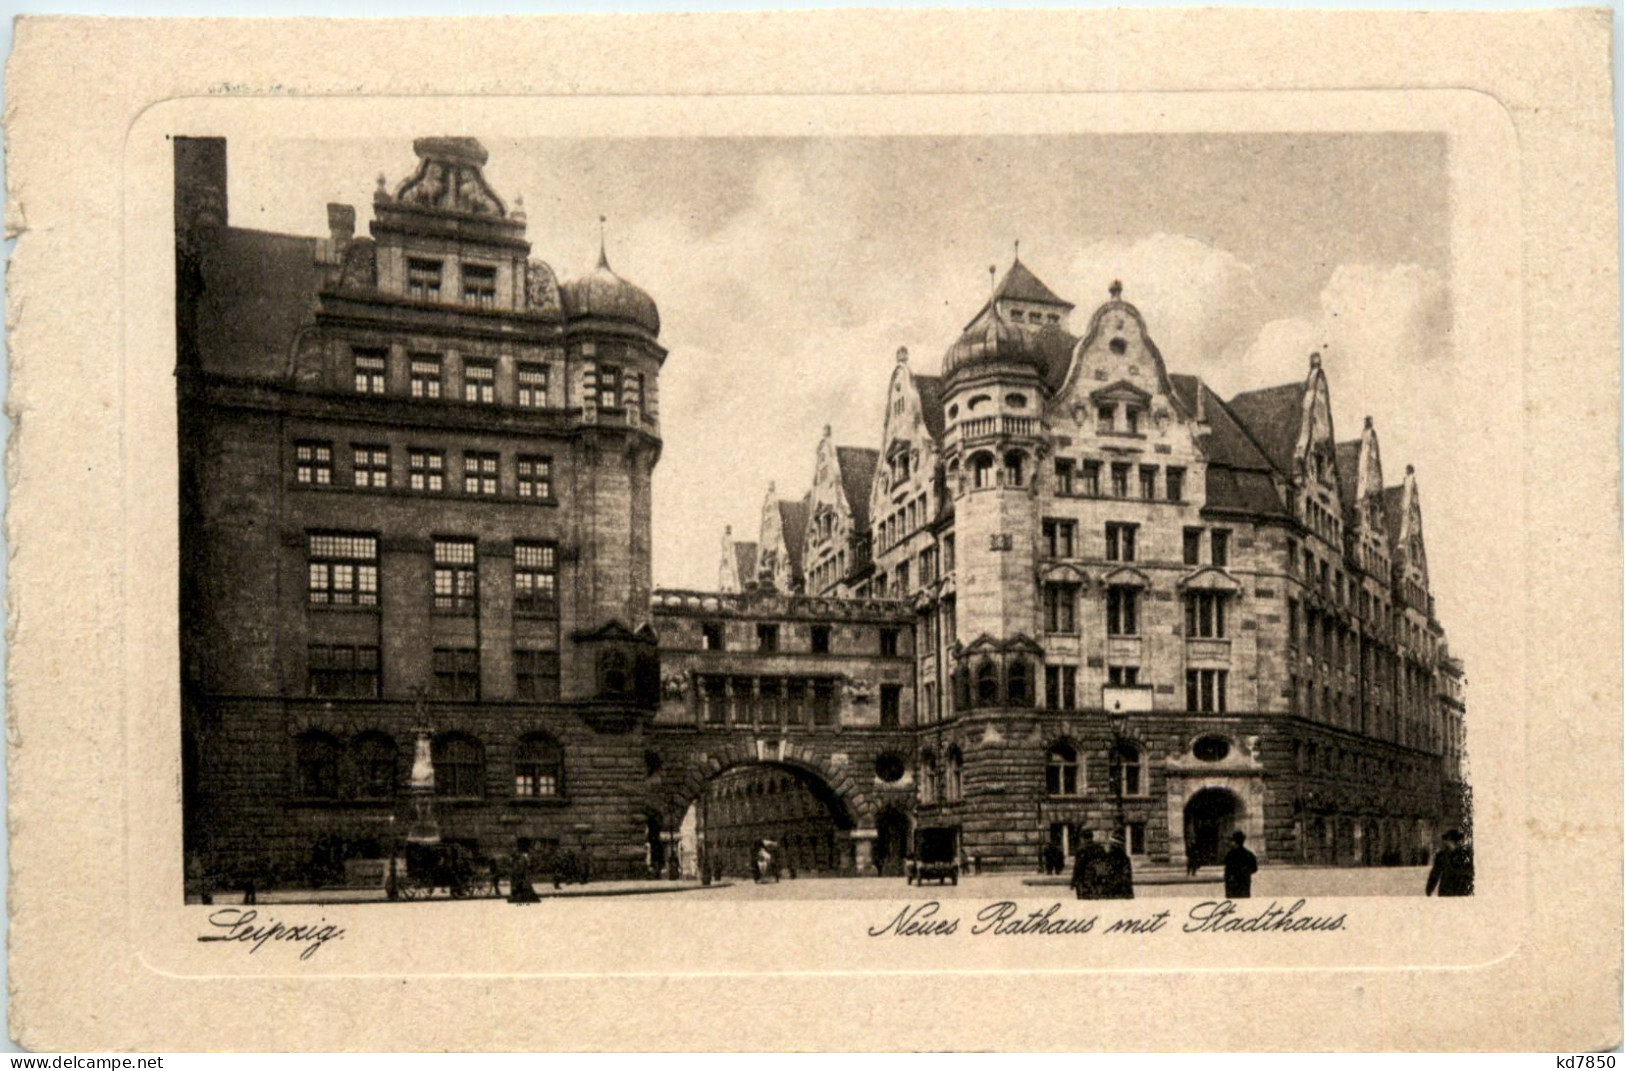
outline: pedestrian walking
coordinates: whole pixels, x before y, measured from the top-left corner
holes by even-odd
[[[1071,883],[1078,899],[1100,899],[1099,882],[1105,871],[1106,850],[1093,840],[1093,831],[1086,829],[1079,831],[1080,843],[1076,853]]]
[[[1200,850],[1195,841],[1187,839],[1185,846],[1185,850],[1187,865],[1187,877],[1193,877],[1197,875],[1201,862]]]
[[[1446,845],[1436,852],[1426,885],[1426,895],[1433,896],[1436,891],[1438,896],[1472,896],[1474,891],[1474,865],[1471,847],[1464,844],[1464,836],[1460,830],[1450,829],[1442,837]]]
[[[1116,830],[1111,835],[1105,855],[1102,888],[1097,897],[1103,899],[1133,899],[1132,863],[1126,850],[1122,830]]]
[[[1246,834],[1237,830],[1232,835],[1233,846],[1226,855],[1224,861],[1224,879],[1225,897],[1233,900],[1251,897],[1251,877],[1257,870],[1256,856],[1249,850],[1245,848]]]
[[[531,883],[532,860],[528,849],[518,847],[513,855],[508,899],[510,903],[532,903],[539,902],[539,897]]]

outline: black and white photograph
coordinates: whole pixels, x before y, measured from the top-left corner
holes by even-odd
[[[1474,362],[1452,340],[1446,138],[1431,134],[533,140],[428,132],[407,142],[175,138],[185,852],[188,903],[685,894],[728,899],[907,898],[915,885],[962,897],[1195,898],[1470,895],[1474,884],[1467,687],[1474,628],[1457,570],[1453,439],[1433,433],[1451,381]]]

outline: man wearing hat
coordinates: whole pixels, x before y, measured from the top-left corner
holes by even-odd
[[[1224,885],[1226,898],[1233,899],[1251,898],[1251,877],[1257,870],[1256,856],[1245,847],[1246,834],[1240,831],[1232,833],[1233,846],[1226,855],[1224,861]]]
[[[1459,829],[1450,829],[1442,836],[1445,846],[1436,852],[1426,885],[1426,895],[1453,896],[1471,896],[1474,890],[1474,866],[1471,847],[1464,844],[1464,835]]]
[[[1097,899],[1133,899],[1132,863],[1126,851],[1123,832],[1119,829],[1111,833],[1104,863],[1104,879],[1096,891]]]
[[[1100,897],[1101,891],[1098,886],[1100,876],[1105,870],[1104,864],[1107,852],[1093,838],[1093,831],[1084,828],[1079,834],[1080,843],[1077,850],[1071,883],[1078,899],[1095,899]]]

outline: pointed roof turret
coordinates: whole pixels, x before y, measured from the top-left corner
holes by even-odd
[[[591,274],[566,281],[561,287],[561,296],[567,315],[571,317],[599,317],[627,321],[655,336],[659,335],[660,321],[657,306],[648,293],[615,273],[608,262],[605,234],[606,217],[600,215],[600,249],[596,268]]]

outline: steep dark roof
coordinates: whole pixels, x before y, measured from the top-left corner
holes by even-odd
[[[733,546],[737,578],[741,589],[756,579],[756,567],[758,555],[758,543],[752,542],[735,542]]]
[[[1055,325],[1046,325],[1030,338],[1030,345],[1039,359],[1041,375],[1047,388],[1053,393],[1060,389],[1070,368],[1072,353],[1079,339]]]
[[[1223,401],[1196,376],[1169,375],[1170,384],[1182,407],[1193,416],[1200,410],[1211,432],[1202,443],[1207,455],[1205,501],[1210,508],[1251,512],[1256,514],[1286,516],[1288,512],[1276,488],[1272,466]]]
[[[1057,295],[1022,263],[1018,256],[995,291],[995,298],[1054,305],[1071,310],[1075,306]]]
[[[1228,404],[1229,408],[1244,426],[1279,472],[1289,475],[1294,471],[1294,454],[1302,423],[1303,383],[1294,383],[1237,394]]]
[[[1352,529],[1358,517],[1358,504],[1359,464],[1361,445],[1360,439],[1336,444],[1335,451],[1335,463],[1340,489],[1345,525]]]
[[[837,446],[837,461],[843,488],[852,514],[854,530],[860,532],[868,529],[869,523],[869,501],[874,472],[879,454],[877,450],[865,448]]]
[[[202,287],[197,306],[196,338],[203,370],[219,374],[279,380],[287,374],[296,337],[304,326],[313,322],[314,299],[322,277],[322,268],[316,261],[316,239],[220,226],[199,233],[199,265]]]
[[[922,376],[916,375],[913,379],[920,401],[922,415],[928,431],[934,439],[941,440],[944,430],[943,389],[941,376]]]
[[[792,574],[799,576],[802,570],[804,539],[810,499],[810,494],[799,501],[783,500],[778,501],[783,540]]]

